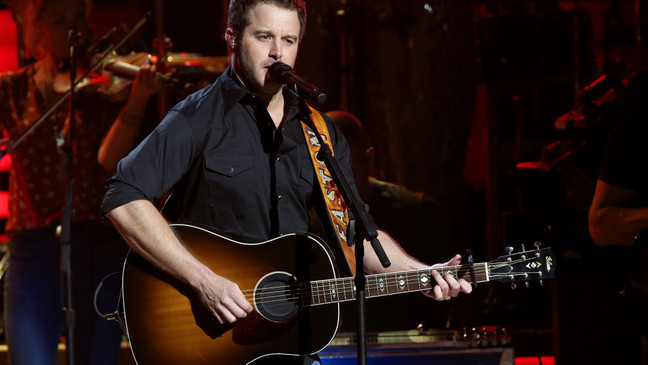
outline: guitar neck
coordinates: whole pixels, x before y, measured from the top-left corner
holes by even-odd
[[[428,290],[434,287],[436,283],[432,275],[432,271],[438,271],[442,276],[449,274],[458,279],[464,278],[468,283],[475,284],[490,281],[511,282],[549,279],[553,277],[555,269],[555,264],[550,247],[501,256],[495,260],[489,262],[451,266],[445,266],[408,271],[369,275],[365,276],[365,297],[367,298]],[[306,306],[341,302],[354,300],[356,296],[355,278],[348,278],[314,281],[303,284],[300,289],[302,303]]]
[[[390,273],[365,275],[365,298],[377,297],[429,290],[436,284],[432,275],[433,270],[438,271],[442,276],[449,274],[458,279],[463,278],[469,283],[479,283],[489,281],[488,268],[489,263],[477,263],[473,265],[474,277],[469,265],[446,266],[426,269]],[[313,281],[305,284],[302,290],[302,303],[307,306],[351,301],[356,299],[355,277]]]

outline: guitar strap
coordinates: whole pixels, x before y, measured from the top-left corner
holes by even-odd
[[[347,206],[334,181],[328,169],[323,161],[318,160],[316,156],[321,147],[314,131],[303,122],[302,126],[313,164],[327,208],[329,219],[344,253],[348,264],[353,273],[355,274],[355,255],[353,247],[348,244],[347,239],[347,229],[349,222],[348,217]],[[324,119],[320,113],[309,106],[311,110],[313,121],[317,129],[321,134],[323,139],[328,146],[332,154],[334,153],[328,128]]]

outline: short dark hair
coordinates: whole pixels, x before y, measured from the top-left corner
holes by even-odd
[[[242,34],[245,29],[249,24],[249,12],[256,6],[260,4],[267,4],[290,10],[293,10],[297,12],[300,25],[300,32],[299,39],[301,40],[304,34],[306,25],[306,9],[304,0],[230,0],[229,6],[228,8],[227,27],[232,29],[236,35]]]

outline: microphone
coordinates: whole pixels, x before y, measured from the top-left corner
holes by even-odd
[[[269,72],[271,77],[281,82],[281,83],[296,87],[298,94],[313,100],[321,104],[325,103],[326,99],[326,94],[320,91],[321,90],[294,72],[294,70],[287,64],[278,61],[269,66]]]

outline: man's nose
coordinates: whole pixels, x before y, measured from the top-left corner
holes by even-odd
[[[276,60],[280,59],[282,56],[282,46],[281,41],[282,40],[278,39],[273,41],[271,45],[270,54],[269,56],[275,59]]]

